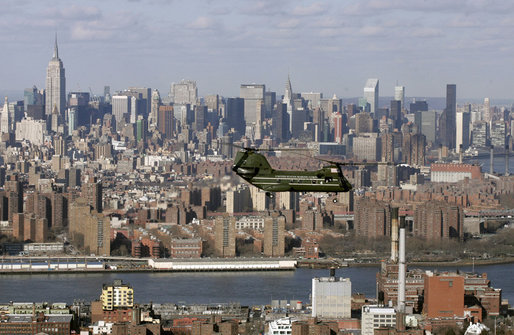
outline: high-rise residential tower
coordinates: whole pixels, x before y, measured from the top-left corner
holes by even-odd
[[[377,112],[378,108],[379,98],[379,80],[375,78],[371,78],[373,79],[368,79],[365,85],[364,90],[364,97],[366,100],[370,105],[370,111],[373,115]]]
[[[264,255],[271,257],[283,257],[285,252],[285,217],[283,216],[274,215],[267,217],[264,221]]]
[[[236,238],[235,223],[236,219],[232,216],[225,215],[223,216],[219,216],[216,218],[215,229],[215,248],[217,253],[219,257],[236,257]]]
[[[47,70],[46,83],[45,112],[46,115],[52,115],[53,110],[56,106],[58,114],[64,117],[64,113],[66,108],[66,98],[65,75],[65,70],[58,53],[57,36],[55,40],[53,56],[48,65]]]

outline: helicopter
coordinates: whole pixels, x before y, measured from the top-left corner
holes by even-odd
[[[352,190],[352,186],[344,176],[342,170],[342,166],[347,165],[352,165],[354,164],[337,162],[316,158],[317,159],[331,164],[315,171],[296,171],[276,170],[272,168],[265,156],[259,153],[259,151],[282,151],[285,149],[275,150],[263,150],[255,148],[242,148],[236,155],[232,169],[235,173],[249,183],[266,192],[266,196],[273,198],[275,192],[328,192],[337,194],[339,192],[348,192]]]

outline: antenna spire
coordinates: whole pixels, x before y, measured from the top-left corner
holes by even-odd
[[[53,59],[57,59],[59,58],[58,53],[57,35],[57,34],[56,32],[55,35],[55,39],[54,48]]]

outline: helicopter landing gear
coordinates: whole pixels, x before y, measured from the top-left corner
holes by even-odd
[[[275,196],[275,194],[271,192],[267,192],[265,193],[268,198],[273,199]]]

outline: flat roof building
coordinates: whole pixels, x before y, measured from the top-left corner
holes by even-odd
[[[373,335],[375,329],[382,327],[396,327],[396,312],[394,308],[390,307],[386,307],[374,305],[366,305],[362,307],[361,331],[361,335]]]
[[[315,317],[328,319],[351,318],[351,282],[349,278],[331,276],[329,277],[312,278],[312,316]]]

